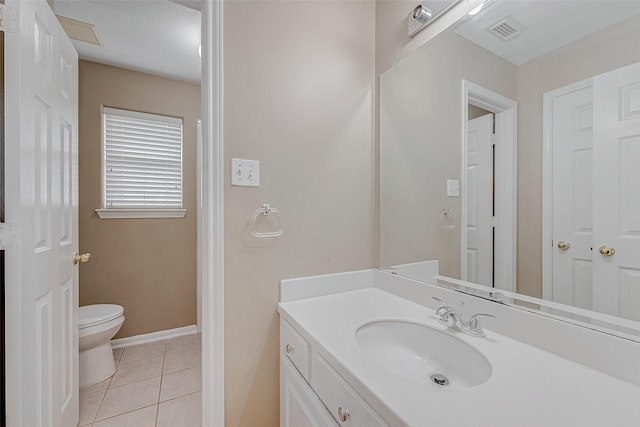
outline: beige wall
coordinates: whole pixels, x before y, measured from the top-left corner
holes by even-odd
[[[376,207],[373,218],[375,227],[374,240],[374,262],[376,266],[381,266],[380,219],[380,167],[380,110],[379,106],[380,82],[380,75],[402,59],[410,54],[468,12],[472,6],[469,2],[461,2],[444,15],[411,38],[408,37],[408,13],[418,4],[412,0],[375,0],[375,68],[376,82],[375,86],[374,141],[374,167],[377,172],[374,179],[374,203]]]
[[[380,77],[380,146],[381,156],[380,177],[380,238],[381,264],[385,266],[436,259],[440,260],[440,273],[452,277],[460,277],[460,222],[461,198],[447,197],[446,186],[447,179],[461,179],[461,161],[460,122],[462,113],[461,96],[461,82],[464,78],[513,100],[516,91],[515,66],[453,33],[448,33],[437,37],[389,70]],[[455,223],[454,229],[441,226],[442,209],[450,209]]]
[[[518,85],[517,94],[518,104],[518,229],[517,278],[518,292],[537,297],[542,297],[542,263],[541,259],[542,243],[542,131],[542,97],[545,92],[627,65],[640,61],[640,50],[637,45],[640,38],[640,17],[636,16],[520,66],[517,71]]]
[[[226,166],[232,157],[260,160],[260,188],[230,187],[228,168],[225,173],[225,338],[226,427],[274,427],[279,425],[278,365],[279,319],[276,311],[280,279],[369,268],[373,266],[373,96],[374,74],[374,10],[371,2],[353,1],[285,1],[228,1],[224,7],[224,50],[225,96],[224,113]],[[286,233],[279,238],[257,239],[248,234],[249,218],[263,202],[280,209]]]
[[[395,63],[408,54],[423,44],[427,38],[427,34],[425,29],[413,38],[409,38],[407,34],[408,28],[407,18],[409,11],[416,7],[419,2],[412,0],[376,0],[376,33],[375,37],[376,59],[376,75],[379,75],[389,68]]]
[[[408,37],[408,15],[420,2],[415,0],[375,0],[376,16],[375,40],[376,44],[376,75],[378,76],[393,65],[413,52],[429,40],[463,16],[475,6],[472,2],[467,1],[461,2],[436,20],[431,23],[424,29],[411,38]]]
[[[195,190],[196,121],[200,116],[200,86],[86,61],[80,61],[79,68],[80,101],[79,110],[79,214],[80,252],[92,252],[92,262],[80,266],[80,305],[103,303],[121,304],[124,308],[126,319],[117,337],[124,337],[196,324],[196,200]],[[94,210],[102,205],[101,163],[102,159],[101,106],[134,110],[183,118],[184,203],[187,213],[185,219],[99,219]]]

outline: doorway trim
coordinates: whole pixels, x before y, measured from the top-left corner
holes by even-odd
[[[460,240],[460,271],[462,280],[467,280],[467,238],[465,230],[467,222],[466,184],[468,180],[466,171],[467,157],[467,137],[468,103],[477,106],[495,114],[496,133],[500,136],[495,164],[496,170],[495,187],[496,215],[500,226],[496,228],[494,258],[501,261],[494,270],[494,288],[516,292],[517,208],[517,102],[471,82],[463,78],[461,96],[461,187]]]
[[[202,83],[201,87],[202,99],[202,133],[201,158],[198,162],[200,169],[198,199],[198,251],[199,267],[197,275],[201,285],[202,311],[202,426],[224,427],[225,418],[224,389],[224,207],[223,203],[224,189],[223,96],[223,2],[218,0],[203,0],[202,5]]]
[[[553,302],[553,183],[553,103],[555,98],[580,90],[585,89],[593,85],[593,78],[588,78],[551,91],[543,93],[543,142],[542,165],[542,283],[542,299]]]

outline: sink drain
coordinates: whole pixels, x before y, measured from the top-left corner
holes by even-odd
[[[430,378],[435,384],[443,386],[449,385],[449,380],[444,376],[440,374],[435,374],[430,377]]]

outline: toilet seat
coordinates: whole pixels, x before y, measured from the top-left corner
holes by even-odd
[[[117,318],[123,314],[124,308],[121,306],[113,304],[97,304],[95,305],[91,305],[79,307],[79,328],[82,329],[104,323]]]

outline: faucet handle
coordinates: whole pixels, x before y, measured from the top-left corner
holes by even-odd
[[[450,306],[447,303],[440,299],[436,297],[431,297],[435,300],[439,303],[440,303],[440,307],[439,307],[435,310],[435,314],[438,318],[440,322],[444,324],[448,324],[449,320],[449,315],[452,310]]]
[[[447,303],[440,299],[436,297],[431,297],[442,305],[441,306],[440,308],[447,307],[448,309],[449,305]]]
[[[483,317],[488,318],[495,318],[495,316],[490,314],[482,313],[478,313],[471,316],[468,322],[468,329],[472,331],[478,333],[482,333],[484,336],[484,331],[483,331],[481,326],[480,325],[479,319]]]

